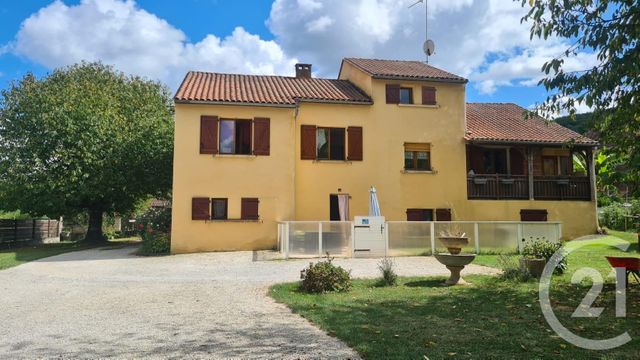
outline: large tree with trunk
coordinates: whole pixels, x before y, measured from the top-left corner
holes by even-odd
[[[542,66],[545,77],[541,82],[550,93],[548,99],[536,109],[545,117],[564,112],[574,115],[578,104],[583,103],[595,109],[593,116],[595,128],[599,133],[601,142],[606,146],[605,151],[621,160],[620,164],[625,170],[620,181],[630,184],[640,184],[640,7],[637,0],[516,0],[529,10],[522,20],[531,24],[531,36],[546,39],[551,37],[567,39],[571,45],[563,52]],[[577,71],[567,71],[565,64],[579,53],[594,51],[597,57],[596,64]],[[636,195],[640,197],[640,186],[635,186]]]
[[[1,92],[0,103],[0,203],[2,208],[19,209],[33,215],[55,217],[89,213],[89,225],[86,240],[92,242],[103,242],[102,221],[104,213],[125,213],[133,209],[137,203],[151,196],[167,194],[171,187],[173,142],[173,104],[168,90],[163,84],[138,77],[126,75],[100,63],[83,63],[56,70],[40,79],[28,74]]]

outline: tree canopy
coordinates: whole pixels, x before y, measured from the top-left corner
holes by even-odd
[[[5,208],[19,209],[33,215],[55,217],[88,211],[90,224],[87,240],[102,241],[101,226],[103,213],[126,213],[146,197],[167,193],[171,189],[173,142],[173,105],[168,89],[160,83],[133,76],[128,76],[100,63],[82,63],[54,71],[40,80],[30,73],[1,92],[0,103],[0,200]]]
[[[546,39],[553,37],[566,38],[572,44],[559,56],[550,60],[542,67],[545,77],[540,82],[551,94],[536,110],[543,116],[548,117],[564,112],[574,117],[577,104],[585,104],[593,109],[594,125],[603,144],[615,144],[616,154],[627,169],[621,181],[631,184],[638,184],[640,176],[640,8],[636,0],[521,0],[523,7],[531,7],[522,20],[531,24],[531,36]],[[598,65],[578,71],[565,71],[565,61],[582,51],[596,52]],[[635,186],[636,195],[640,195],[640,187]]]

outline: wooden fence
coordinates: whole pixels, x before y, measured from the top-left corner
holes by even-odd
[[[25,245],[59,241],[60,227],[61,223],[57,220],[4,220],[0,219],[0,247],[16,247]]]

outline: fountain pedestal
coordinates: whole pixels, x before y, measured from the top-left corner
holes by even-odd
[[[474,254],[453,254],[441,253],[435,255],[435,258],[447,268],[451,273],[450,277],[445,281],[445,285],[449,286],[459,284],[467,284],[461,277],[460,273],[464,268],[464,267],[470,263],[475,259],[476,255]]]

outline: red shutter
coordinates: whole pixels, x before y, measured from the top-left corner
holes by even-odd
[[[436,88],[432,87],[424,86],[422,88],[422,104],[425,105],[436,105]]]
[[[210,220],[210,198],[192,198],[192,220]]]
[[[547,221],[547,217],[548,213],[547,210],[543,209],[523,209],[520,211],[521,221],[543,221],[541,222]]]
[[[241,219],[246,220],[259,220],[259,210],[258,212],[259,204],[259,198],[241,198]]]
[[[218,116],[201,116],[200,123],[200,154],[214,154],[218,153]]]
[[[316,160],[316,125],[301,125],[301,160]]]
[[[253,151],[254,155],[270,155],[270,118],[254,118],[254,149]]]
[[[347,127],[348,137],[348,160],[353,161],[363,161],[363,142],[362,127]]]
[[[439,221],[452,221],[452,216],[451,209],[446,209],[440,208],[442,209],[436,209],[436,220]]]
[[[400,85],[394,84],[387,84],[386,87],[386,103],[389,104],[399,104],[400,102]]]

